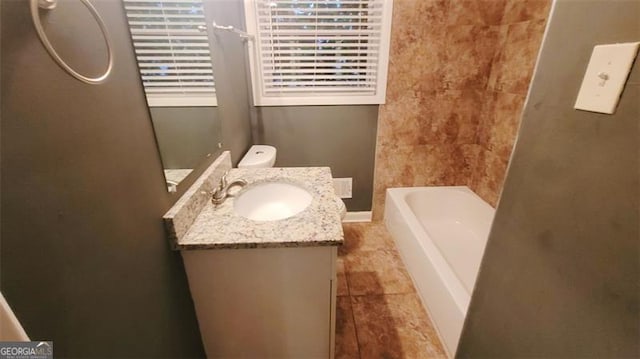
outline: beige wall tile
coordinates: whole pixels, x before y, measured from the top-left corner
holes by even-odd
[[[448,25],[499,25],[502,19],[506,2],[506,0],[450,0],[447,22]]]
[[[480,118],[480,113],[477,105],[482,101],[483,91],[467,89],[468,90],[449,90],[434,94],[432,97],[424,98],[422,103],[424,107],[423,113],[424,117],[419,121],[419,144],[470,144],[475,143],[477,128]]]
[[[505,93],[497,93],[493,115],[493,124],[491,128],[489,141],[487,148],[504,161],[508,161],[512,151],[520,122],[521,114],[524,104],[525,96],[521,95]]]
[[[531,20],[543,20],[547,18],[551,4],[551,0],[507,0],[504,12],[504,15],[501,22],[503,24],[511,24],[513,23]]]
[[[487,149],[491,134],[492,128],[494,124],[494,113],[495,105],[498,94],[496,91],[488,90],[484,93],[484,97],[481,105],[480,116],[477,133],[476,143]]]
[[[380,107],[379,115],[374,182],[373,215],[374,221],[383,219],[385,189],[392,187],[446,185],[468,185],[495,206],[504,178],[504,174],[517,132],[520,115],[543,32],[550,2],[546,0],[457,0],[439,1],[395,0],[394,5],[394,17],[386,104]]]
[[[483,90],[486,88],[491,70],[491,66],[495,51],[496,46],[499,40],[498,27],[465,25],[461,26],[447,26],[446,31],[446,38],[445,63],[443,68],[445,87],[448,89],[472,89]]]
[[[479,154],[478,161],[478,168],[471,189],[487,202],[495,207],[497,203],[502,187],[508,162],[504,160],[489,150],[486,150]]]
[[[546,20],[534,20],[525,22],[508,25],[507,37],[503,46],[499,51],[499,55],[492,69],[492,77],[496,79],[492,83],[495,90],[502,92],[506,92],[526,95],[542,37]]]

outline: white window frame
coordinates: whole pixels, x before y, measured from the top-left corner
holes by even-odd
[[[130,15],[125,9],[125,14],[132,36],[132,43],[136,60],[143,85],[148,106],[151,107],[215,107],[218,105],[217,100],[217,95],[215,87],[215,77],[213,80],[212,92],[206,90],[201,93],[193,87],[175,87],[175,91],[165,90],[153,93],[147,91],[147,87],[144,85],[145,81],[142,77],[143,75],[142,71],[143,69],[138,61],[140,55],[136,46],[136,36],[144,36],[144,34],[136,34],[129,21],[131,21],[130,16],[140,17],[141,14]],[[211,63],[211,71],[213,71],[213,55],[211,47],[211,40],[209,32],[196,32],[197,36],[202,36],[206,38],[208,46],[209,56]],[[123,0],[124,7],[137,7],[131,3],[139,2],[152,4],[162,2],[163,0]],[[205,26],[207,22],[204,10],[204,6],[205,0],[164,0],[168,3],[172,2],[176,3],[185,2],[201,2],[203,9],[203,18]],[[156,36],[166,36],[161,30]],[[151,17],[163,19],[154,13]],[[176,15],[170,13],[170,16],[175,17]],[[180,34],[184,36],[190,34]],[[145,40],[138,39],[140,42]],[[163,94],[162,91],[168,91]]]
[[[182,95],[176,94],[169,95],[157,94],[146,94],[148,107],[218,107],[217,94],[213,96],[206,96],[194,94],[186,94]]]
[[[264,83],[262,71],[263,67],[259,65],[259,40],[257,9],[256,2],[264,0],[244,0],[245,18],[248,33],[254,35],[250,45],[249,56],[253,98],[255,106],[289,106],[312,105],[350,105],[385,104],[390,44],[393,0],[383,0],[383,13],[381,25],[380,47],[378,57],[376,86],[373,95],[355,94],[351,92],[323,92],[323,95],[286,95],[276,96],[263,94]]]

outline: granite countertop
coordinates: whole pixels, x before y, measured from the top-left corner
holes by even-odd
[[[276,221],[254,221],[236,214],[233,209],[234,197],[229,197],[220,205],[215,206],[209,200],[184,236],[177,240],[176,247],[181,250],[198,249],[222,249],[327,246],[341,245],[344,237],[341,223],[340,212],[333,186],[331,172],[328,167],[300,167],[291,168],[231,169],[227,178],[230,183],[237,179],[245,179],[249,184],[241,189],[233,188],[230,191],[234,196],[262,182],[277,181],[295,184],[304,188],[312,194],[313,198],[311,203],[306,209],[294,216]]]

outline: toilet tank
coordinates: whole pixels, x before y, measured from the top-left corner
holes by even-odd
[[[275,163],[276,159],[276,148],[272,146],[266,145],[253,145],[247,152],[238,164],[238,168],[266,168],[273,167]]]

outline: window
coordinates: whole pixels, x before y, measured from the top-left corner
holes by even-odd
[[[131,33],[141,77],[149,106],[154,107],[183,106],[217,106],[209,40],[207,33],[202,0],[124,0],[125,10]]]
[[[250,53],[255,105],[322,105],[345,104],[375,104],[384,103],[385,95],[391,22],[392,0],[245,0],[245,10],[248,31],[256,36]]]

